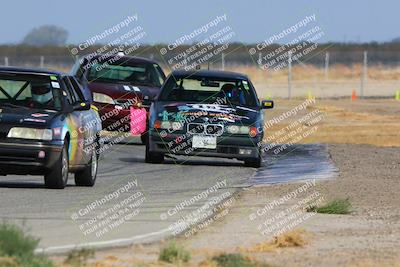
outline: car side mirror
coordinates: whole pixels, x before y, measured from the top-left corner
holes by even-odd
[[[74,110],[77,111],[79,111],[90,110],[91,106],[91,103],[89,102],[77,102],[74,106]]]
[[[271,100],[263,100],[261,103],[261,108],[264,109],[272,109],[274,106],[274,102]]]

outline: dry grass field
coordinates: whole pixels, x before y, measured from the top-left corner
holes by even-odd
[[[324,115],[323,119],[317,124],[317,130],[302,140],[301,143],[319,143],[342,144],[366,144],[385,147],[400,147],[400,101],[385,99],[376,99],[352,101],[349,99],[342,99],[334,100],[320,99],[313,105],[304,110],[297,115],[275,125],[266,131],[266,137],[267,137],[287,126],[295,120],[313,111],[318,110]],[[278,99],[275,103],[275,109],[266,112],[266,120],[278,116],[288,110],[292,109],[302,103],[305,100],[289,100]]]

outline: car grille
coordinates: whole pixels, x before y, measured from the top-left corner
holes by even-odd
[[[0,140],[3,139],[5,139],[6,138],[8,133],[10,129],[10,126],[6,124],[0,124]]]
[[[223,129],[222,125],[212,124],[206,126],[206,134],[211,135],[216,135],[218,136],[222,135],[223,131]]]
[[[190,123],[188,126],[188,132],[192,134],[200,134],[204,133],[205,127],[204,129],[204,125],[195,123]]]
[[[0,140],[5,139],[7,137],[7,133],[3,132],[0,132]]]
[[[222,135],[223,131],[223,126],[219,124],[207,124],[193,123],[189,123],[187,127],[188,133],[192,134],[196,134],[213,135],[218,136]]]

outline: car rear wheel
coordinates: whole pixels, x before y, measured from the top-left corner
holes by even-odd
[[[164,160],[164,154],[160,153],[150,152],[149,149],[149,140],[147,139],[146,145],[145,162],[148,163],[162,163]]]
[[[46,173],[44,177],[45,185],[47,188],[56,189],[61,189],[65,188],[66,185],[68,180],[69,166],[68,145],[66,141],[63,148],[60,157],[54,165],[52,169]]]
[[[97,177],[98,167],[98,155],[96,149],[99,146],[95,146],[92,152],[90,161],[88,165],[82,170],[75,173],[75,182],[76,186],[85,186],[90,187],[94,186]]]

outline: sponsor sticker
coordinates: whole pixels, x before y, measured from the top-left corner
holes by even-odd
[[[124,90],[129,91],[131,91],[131,88],[129,86],[125,85],[123,86]]]
[[[40,123],[44,123],[47,121],[40,119],[35,119],[29,118],[25,118],[24,121],[35,122]]]
[[[31,116],[37,118],[43,117],[47,117],[50,115],[46,114],[38,113],[33,113],[35,114],[31,114]]]
[[[57,81],[57,77],[53,75],[49,77],[51,78],[50,79],[53,81]]]
[[[59,89],[60,87],[59,83],[57,82],[51,82],[52,87],[55,88]]]
[[[133,90],[136,92],[140,92],[140,89],[138,87],[132,86]]]

